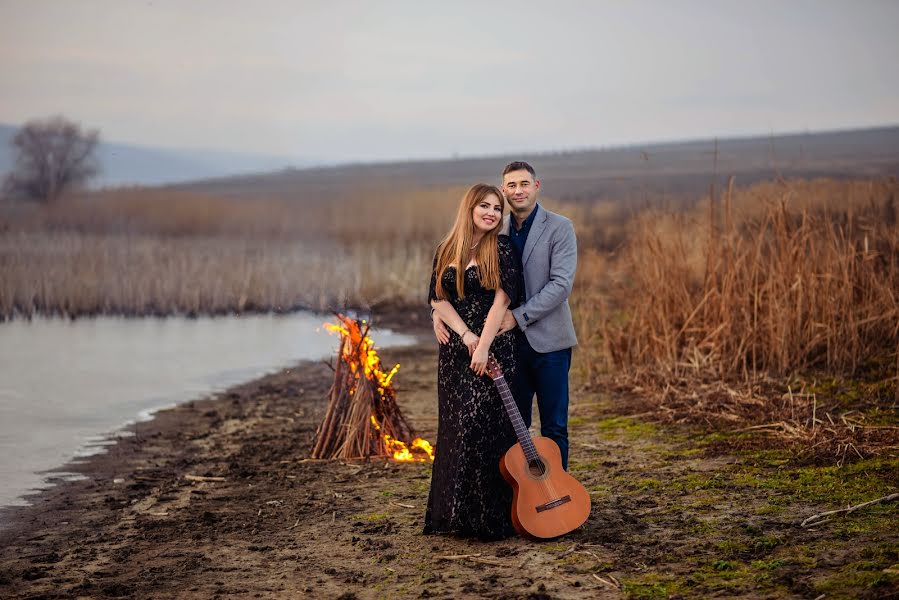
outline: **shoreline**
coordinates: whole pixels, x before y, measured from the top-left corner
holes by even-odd
[[[180,500],[207,496],[205,477],[229,479],[236,465],[215,465],[192,458],[196,442],[217,437],[216,446],[232,441],[241,446],[254,439],[246,433],[253,428],[278,429],[278,441],[291,440],[289,447],[270,447],[266,453],[278,456],[279,461],[258,461],[257,467],[298,463],[314,465],[317,461],[306,461],[314,434],[324,411],[333,375],[325,359],[303,361],[217,393],[159,409],[148,420],[137,420],[110,433],[103,452],[76,458],[45,474],[60,473],[61,479],[51,487],[25,495],[28,506],[17,505],[0,508],[0,597],[29,596],[38,589],[37,597],[80,595],[116,596],[123,588],[98,588],[86,574],[79,578],[58,578],[50,575],[60,570],[59,551],[94,532],[105,533],[93,542],[105,546],[108,542],[102,539],[122,527],[122,521],[133,525],[165,514],[167,510],[136,510],[161,488],[186,492]],[[376,345],[387,363],[394,356],[409,363],[428,354],[427,330],[422,325],[421,315],[397,310],[378,317],[377,326],[415,337],[413,345],[381,348]],[[419,432],[433,440],[437,419],[416,419],[417,409],[408,410],[400,404]],[[415,464],[394,465],[380,458],[362,463],[387,471],[422,468]],[[252,478],[244,466],[234,478]],[[157,507],[169,497],[164,494],[151,504]],[[74,564],[64,570],[85,571]],[[204,511],[200,516],[201,523],[211,513]],[[430,350],[436,362],[436,348]],[[275,435],[263,435],[274,442]]]
[[[199,325],[178,315],[134,319],[109,315],[85,318],[78,324],[58,316],[42,316],[38,320],[0,323],[0,330],[9,329],[4,350],[9,353],[11,373],[0,396],[7,402],[8,419],[1,431],[7,453],[2,470],[6,475],[0,496],[0,508],[23,506],[75,470],[85,468],[82,463],[91,456],[103,452],[119,438],[133,433],[134,424],[151,420],[155,414],[182,403],[215,396],[236,385],[249,382],[294,365],[301,360],[331,360],[337,339],[320,324],[334,321],[333,315],[303,311],[289,315],[249,315],[242,319],[229,318],[218,323],[206,316]],[[56,361],[57,353],[33,370],[31,358],[46,349],[80,339],[86,334],[96,338],[84,343],[84,354],[73,364],[71,358]],[[384,345],[415,343],[415,337],[394,333],[380,323],[373,337]],[[118,353],[104,349],[124,346],[137,357],[120,365]],[[245,350],[228,349],[224,355],[213,346],[227,337]],[[0,530],[7,526],[9,518],[5,513],[0,514]],[[142,343],[129,341],[134,334],[146,339]],[[45,413],[35,412],[46,404]],[[91,373],[89,379],[79,373]]]
[[[588,489],[594,506],[587,524],[560,539],[536,543],[517,537],[490,543],[422,533],[430,476],[430,464],[308,459],[314,434],[323,416],[333,373],[323,361],[307,361],[214,395],[161,411],[102,453],[71,467],[88,479],[63,483],[33,497],[34,506],[8,509],[14,521],[0,532],[0,598],[213,598],[217,597],[302,598],[526,598],[530,600],[641,597],[816,597],[821,594],[867,598],[899,592],[894,505],[878,504],[818,527],[805,529],[798,523],[810,515],[882,496],[896,487],[896,459],[871,459],[841,471],[829,466],[795,465],[779,451],[715,453],[716,433],[706,435],[686,427],[660,426],[627,414],[627,398],[594,391],[573,391],[570,411],[571,473]],[[399,408],[424,439],[436,440],[436,346],[424,311],[420,315],[398,313],[377,323],[417,338],[415,345],[378,349],[384,364],[402,364],[394,380]]]

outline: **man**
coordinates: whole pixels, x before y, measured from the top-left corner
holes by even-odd
[[[549,211],[537,204],[540,183],[532,166],[525,162],[517,161],[509,164],[503,171],[502,191],[512,211],[504,218],[501,233],[509,236],[523,266],[525,295],[519,308],[506,312],[500,332],[505,332],[517,327],[524,332],[515,387],[516,402],[526,425],[530,428],[533,398],[536,392],[542,435],[556,442],[561,451],[563,468],[568,469],[568,374],[571,362],[572,348],[577,342],[568,301],[573,284],[577,260],[576,236],[571,220]],[[444,324],[435,316],[434,329],[438,339],[449,339]]]

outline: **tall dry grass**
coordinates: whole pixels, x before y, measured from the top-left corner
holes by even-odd
[[[41,314],[87,315],[98,314],[215,314],[246,311],[284,311],[297,308],[325,310],[346,307],[375,307],[386,304],[412,304],[421,301],[430,263],[429,251],[413,245],[361,242],[347,245],[252,239],[200,238],[164,238],[159,236],[31,232],[0,235],[0,267],[3,284],[0,288],[0,313],[8,317]]]
[[[361,186],[354,193],[338,198],[298,197],[289,199],[278,197],[240,198],[220,197],[184,191],[136,188],[102,192],[70,198],[51,205],[0,205],[0,231],[74,232],[87,234],[152,235],[163,237],[207,237],[336,241],[349,244],[361,240],[416,242],[434,243],[446,232],[465,187],[427,187],[389,191]]]
[[[593,350],[617,369],[667,378],[698,371],[723,379],[752,379],[758,374],[786,375],[814,367],[840,373],[852,372],[870,357],[895,356],[899,337],[899,231],[896,226],[895,202],[899,188],[895,182],[820,182],[766,184],[743,190],[729,189],[721,201],[707,202],[700,212],[683,214],[645,212],[634,219],[627,241],[615,264],[613,277],[604,288],[585,286],[582,302],[602,305],[587,332]]]
[[[627,224],[626,242],[613,254],[582,250],[572,305],[581,344],[573,366],[583,384],[617,392],[630,410],[663,421],[688,422],[718,430],[765,433],[765,438],[729,438],[721,444],[779,445],[792,449],[798,456],[842,464],[848,460],[895,451],[899,442],[896,412],[899,392],[899,236],[896,225],[897,182],[783,181],[730,190],[719,200],[707,198],[691,212],[647,210]]]
[[[243,200],[152,190],[126,190],[73,199],[53,206],[7,206],[0,216],[0,318],[46,314],[88,315],[103,313],[128,314],[224,313],[257,310],[321,309],[423,304],[433,250],[455,212],[462,188],[407,190],[387,196],[375,196],[362,187],[357,195],[338,201],[265,199]]]
[[[691,210],[682,203],[673,209],[635,208],[614,202],[565,203],[544,199],[542,204],[573,219],[579,240],[579,265],[571,302],[580,344],[572,366],[576,384],[620,385],[633,392],[637,409],[664,418],[772,431],[810,453],[831,453],[840,461],[897,446],[899,431],[892,423],[870,425],[860,408],[881,416],[895,413],[895,398],[865,408],[861,403],[820,405],[815,390],[786,387],[793,374],[816,368],[830,375],[851,372],[874,360],[896,361],[899,342],[899,236],[896,225],[896,181],[782,181],[728,189],[722,198],[706,198]],[[399,306],[422,312],[434,248],[450,224],[464,188],[419,188],[395,192],[361,186],[347,197],[234,199],[150,189],[100,194],[49,207],[0,206],[0,318],[40,314],[187,314]],[[873,384],[880,399],[897,387],[893,378]]]
[[[720,201],[700,203],[694,212],[633,209],[613,203],[543,203],[573,219],[579,238],[579,269],[571,301],[581,346],[574,365],[583,381],[595,381],[611,369],[666,376],[701,370],[719,377],[749,377],[758,372],[782,374],[813,366],[850,371],[868,356],[896,346],[897,310],[897,240],[895,230],[896,183],[816,181],[762,184],[728,191]],[[449,225],[464,187],[407,189],[396,193],[361,185],[355,193],[338,199],[285,198],[237,199],[155,190],[123,190],[92,195],[49,207],[8,207],[0,213],[0,316],[44,313],[85,314],[108,313],[138,314],[213,313],[250,310],[325,309],[345,306],[422,305],[433,249]]]

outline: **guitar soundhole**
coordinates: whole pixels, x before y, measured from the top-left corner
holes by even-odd
[[[528,466],[529,472],[531,476],[537,478],[541,478],[545,476],[547,472],[547,468],[544,462],[539,458],[532,460],[528,462]]]

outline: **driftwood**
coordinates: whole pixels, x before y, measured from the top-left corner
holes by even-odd
[[[377,456],[396,457],[396,453],[405,450],[405,460],[428,460],[428,452],[421,448],[414,457],[412,451],[421,444],[412,428],[399,409],[391,381],[399,365],[385,373],[368,334],[368,325],[338,314],[339,326],[328,326],[340,334],[341,340],[334,369],[334,380],[329,392],[328,409],[316,433],[311,459],[356,459]]]

